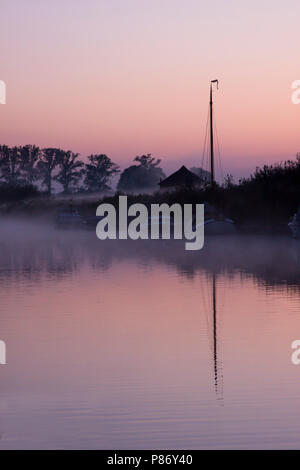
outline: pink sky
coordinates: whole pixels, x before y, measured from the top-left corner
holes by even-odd
[[[293,158],[300,149],[300,105],[293,105],[291,99],[291,82],[300,78],[299,61],[299,29],[300,7],[299,0],[282,1],[258,0],[245,1],[231,0],[204,1],[198,0],[56,0],[49,1],[30,0],[0,0],[1,12],[0,46],[1,50],[0,79],[7,83],[7,105],[0,105],[0,142],[10,145],[32,143],[42,146],[58,146],[81,153],[82,157],[92,153],[106,153],[124,169],[137,154],[150,153],[163,159],[163,167],[167,174],[183,163],[187,166],[201,165],[208,101],[209,80],[220,79],[220,89],[215,95],[215,107],[224,173],[230,172],[236,175],[246,175],[258,165]]]

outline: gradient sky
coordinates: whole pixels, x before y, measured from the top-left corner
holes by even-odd
[[[124,169],[136,154],[150,153],[163,159],[163,167],[167,174],[182,164],[200,166],[208,104],[209,80],[220,79],[220,89],[215,95],[215,109],[224,173],[230,172],[236,175],[248,174],[255,166],[294,157],[300,149],[300,107],[291,103],[291,83],[300,77],[299,18],[300,20],[300,0],[203,1],[199,0],[50,0],[0,0],[1,21],[0,38],[0,79],[7,83],[7,105],[0,105],[0,142],[10,145],[32,143],[42,146],[58,146],[81,153],[82,157],[92,153],[106,153]]]

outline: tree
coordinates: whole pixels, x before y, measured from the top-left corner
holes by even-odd
[[[201,179],[203,183],[207,183],[210,182],[211,177],[210,172],[207,171],[199,167],[193,167],[189,170],[192,172],[201,178]]]
[[[20,156],[20,148],[15,146],[16,147],[11,148],[3,144],[0,148],[0,179],[6,183],[12,186],[16,186],[22,184],[21,176],[21,172],[20,165],[21,161]]]
[[[26,183],[32,185],[35,180],[39,178],[39,173],[37,165],[39,160],[41,151],[38,146],[32,145],[27,145],[20,148],[20,167]]]
[[[234,184],[234,178],[232,174],[227,174],[224,180],[224,188],[229,189],[233,188]]]
[[[55,176],[55,180],[59,182],[63,187],[63,192],[67,193],[76,186],[77,182],[79,181],[83,174],[83,168],[84,164],[82,161],[78,160],[79,154],[74,153],[71,151],[66,151],[60,150],[58,157],[58,166],[59,170],[57,175]]]
[[[119,168],[116,164],[112,162],[110,158],[102,154],[97,155],[92,155],[88,156],[89,163],[85,165],[85,174],[84,185],[87,190],[92,192],[103,191],[110,189],[109,185],[111,178],[115,175],[120,172]]]
[[[58,166],[60,156],[62,151],[56,148],[44,148],[41,152],[37,167],[39,172],[39,176],[42,180],[42,184],[47,187],[48,194],[51,194],[52,187],[53,173],[54,169]]]
[[[125,169],[122,173],[119,180],[117,189],[121,191],[134,190],[147,190],[157,188],[160,180],[165,178],[163,171],[159,166],[162,160],[151,157],[151,154],[145,154],[147,155],[137,156],[133,160],[139,163],[139,165],[133,165]]]
[[[151,154],[145,154],[147,155],[137,156],[133,160],[139,162],[141,166],[142,167],[148,170],[150,170],[156,167],[161,163],[161,159],[156,159],[153,157],[151,157]]]

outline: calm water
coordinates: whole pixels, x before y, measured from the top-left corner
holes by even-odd
[[[287,238],[246,237],[206,240],[205,249],[200,252],[185,252],[182,242],[99,242],[93,232],[56,232],[47,226],[7,222],[1,226],[0,245],[0,338],[7,344],[7,365],[0,365],[0,448],[104,448],[108,449],[157,448],[300,448],[300,367],[291,364],[291,342],[300,337],[300,245]]]

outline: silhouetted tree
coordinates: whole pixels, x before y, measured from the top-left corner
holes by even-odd
[[[117,189],[121,191],[151,189],[158,188],[158,184],[161,179],[165,178],[165,175],[163,171],[159,166],[162,160],[151,157],[151,154],[146,154],[148,155],[137,156],[133,159],[140,164],[138,165],[133,165],[127,168],[122,172],[119,180]]]
[[[87,160],[91,163],[85,164],[85,172],[84,185],[87,190],[92,192],[103,191],[110,189],[109,185],[111,178],[119,172],[119,168],[116,164],[112,162],[110,158],[105,155],[101,154],[99,155],[90,155]]]
[[[79,181],[83,174],[83,170],[84,164],[82,161],[78,160],[79,154],[74,153],[71,151],[66,151],[60,150],[58,157],[58,173],[55,177],[55,180],[59,182],[63,187],[63,192],[67,193],[76,186],[77,182]]]
[[[52,189],[53,171],[58,166],[60,156],[62,151],[56,148],[44,148],[41,153],[40,156],[37,167],[39,172],[39,176],[42,180],[42,184],[46,187],[49,194],[51,194]]]
[[[4,182],[12,186],[16,186],[22,183],[20,163],[21,163],[20,154],[20,148],[15,146],[11,148],[5,145],[0,146],[0,179]]]
[[[156,159],[149,154],[145,154],[147,155],[137,156],[133,160],[139,162],[141,166],[142,167],[149,170],[150,169],[152,169],[156,167],[161,163],[161,159]]]
[[[227,174],[224,180],[224,188],[229,189],[233,187],[234,185],[234,178],[232,174]]]
[[[34,181],[38,179],[39,175],[39,171],[37,166],[40,156],[41,152],[38,146],[32,145],[27,145],[20,148],[20,166],[25,182],[32,185]]]
[[[193,167],[189,170],[201,178],[204,184],[205,183],[210,182],[210,172],[207,171],[199,167]]]

